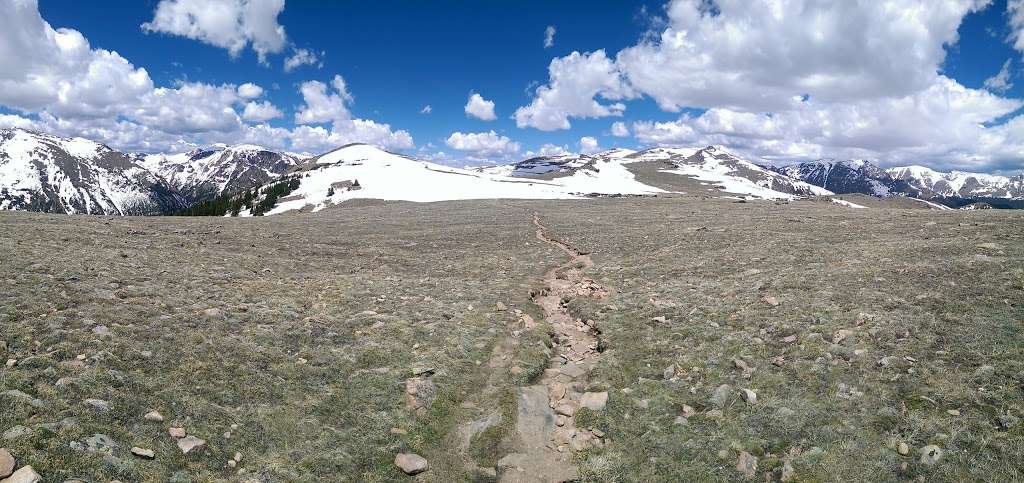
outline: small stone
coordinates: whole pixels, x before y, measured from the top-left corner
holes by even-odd
[[[92,398],[84,400],[84,404],[89,407],[94,411],[102,413],[106,413],[110,412],[111,408],[110,403],[104,400],[100,399]]]
[[[135,455],[145,459],[155,459],[155,454],[153,450],[139,447],[132,447],[130,451]]]
[[[583,394],[580,398],[580,404],[581,406],[591,410],[598,411],[603,410],[606,406],[609,396],[607,391],[602,392],[588,392]]]
[[[164,417],[157,411],[154,410],[149,412],[144,415],[144,419],[147,421],[156,422],[164,422]]]
[[[909,445],[908,444],[904,442],[900,442],[898,445],[897,450],[898,454],[905,456],[909,455],[910,451]]]
[[[223,314],[221,310],[217,308],[211,308],[203,310],[203,316],[210,319],[217,319],[222,318]]]
[[[676,366],[677,365],[673,364],[669,366],[663,371],[663,378],[667,380],[672,378],[675,377],[676,371]]]
[[[755,392],[750,389],[745,388],[741,390],[741,398],[749,405],[757,405],[757,396]]]
[[[395,458],[394,462],[402,471],[408,475],[415,475],[424,472],[429,468],[427,460],[417,454],[411,453],[399,453]]]
[[[733,359],[733,365],[738,369],[739,369],[745,373],[749,373],[754,371],[754,369],[742,359]]]
[[[495,310],[501,312],[506,311],[509,309],[508,308],[505,304],[501,302],[497,302],[495,305]]]
[[[555,408],[555,413],[569,417],[573,416],[575,409],[573,405],[566,403],[558,404]]]
[[[693,407],[684,404],[682,410],[682,416],[686,418],[690,418],[696,415],[696,411]]]
[[[390,433],[392,434],[399,435],[404,435],[408,432],[404,429],[396,427],[394,427],[390,429]]]
[[[7,449],[0,448],[0,478],[4,478],[10,475],[13,471],[15,466],[16,460]]]
[[[853,331],[849,330],[840,330],[835,333],[833,339],[833,343],[838,344],[845,340],[853,335]]]
[[[237,465],[237,461],[233,460],[229,460],[227,463],[228,466],[232,468],[235,468]]]
[[[110,335],[110,331],[108,327],[104,325],[98,325],[92,328],[92,332],[97,335],[102,337]]]
[[[183,454],[188,454],[194,450],[201,448],[207,443],[201,439],[191,435],[185,437],[178,440],[177,443]]]
[[[17,359],[15,359],[11,358],[13,359],[8,359],[5,364],[7,368],[13,368],[17,363]]]
[[[24,466],[2,481],[2,483],[37,483],[42,481],[42,477],[34,470],[32,466]]]
[[[789,335],[791,336],[787,336],[782,339],[782,342],[789,344],[791,344],[797,342],[798,338],[796,335]]]
[[[115,449],[119,446],[113,439],[106,435],[101,433],[97,433],[85,439],[85,447],[86,451],[95,453],[99,452],[108,454],[113,453]]]
[[[663,316],[657,316],[659,317],[654,317],[650,320],[653,322],[662,324],[667,323],[667,318]]]
[[[754,477],[757,471],[758,458],[743,450],[739,455],[738,461],[736,467],[737,471],[743,474],[744,478],[750,478]]]
[[[238,462],[239,462],[242,460],[243,456],[240,452],[236,452],[234,455],[233,459]]]
[[[949,409],[951,410],[947,410],[947,414],[951,416],[960,416],[961,414],[959,410],[955,409]]]
[[[920,463],[930,467],[937,464],[943,455],[943,450],[935,445],[926,445],[921,451]]]
[[[175,427],[171,427],[168,431],[169,435],[174,438],[184,438],[187,434],[184,428]]]
[[[778,300],[773,296],[767,296],[762,299],[763,303],[771,307],[778,307],[780,304]]]
[[[726,384],[722,384],[715,389],[712,394],[710,398],[710,403],[714,406],[719,408],[724,407],[730,394],[732,390],[731,386]]]

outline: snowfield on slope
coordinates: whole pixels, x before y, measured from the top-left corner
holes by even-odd
[[[675,169],[663,170],[662,172],[692,177],[697,180],[708,183],[727,193],[752,196],[758,198],[772,200],[793,200],[801,196],[773,190],[753,180],[733,174],[739,170],[725,164],[720,160],[715,158],[709,150],[701,150],[701,164],[678,164]],[[793,185],[802,187],[816,195],[832,195],[830,191],[801,181],[793,180]],[[751,171],[763,173],[769,178],[778,175],[747,161],[737,160],[742,167]],[[766,185],[769,181],[763,181]]]
[[[300,174],[301,186],[285,197],[267,214],[272,215],[311,207],[314,212],[350,199],[375,199],[420,202],[479,199],[567,199],[582,198],[589,194],[613,194],[636,195],[663,193],[660,189],[637,182],[623,165],[621,159],[600,160],[596,164],[598,170],[582,170],[568,176],[549,181],[505,176],[429,163],[386,152],[368,145],[350,145],[316,158],[316,166]],[[347,181],[359,183],[359,189],[350,189],[342,185]],[[327,196],[331,186],[335,187],[333,195]]]

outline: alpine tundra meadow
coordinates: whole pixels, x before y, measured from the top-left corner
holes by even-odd
[[[431,482],[1024,482],[1024,0],[626,0],[615,2],[344,0],[0,0],[0,483],[427,481]]]

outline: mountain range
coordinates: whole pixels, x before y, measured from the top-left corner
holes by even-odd
[[[764,199],[787,199],[857,193],[880,197],[905,196],[927,200],[1024,199],[1024,174],[1012,177],[960,172],[944,173],[918,166],[883,169],[867,161],[822,160],[782,166],[756,164],[718,147],[696,149],[659,147],[640,151],[617,149],[596,153],[536,157],[508,165],[455,168],[392,153],[364,144],[348,145],[312,158],[251,145],[219,146],[170,155],[122,153],[83,138],[67,138],[21,129],[4,129],[0,131],[0,209],[112,215],[167,214],[214,201],[220,206],[233,205],[232,213],[274,214],[293,211],[317,211],[350,199],[366,198],[423,202],[489,198],[558,199],[604,196],[700,195]]]

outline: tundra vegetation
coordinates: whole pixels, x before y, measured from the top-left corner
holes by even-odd
[[[571,315],[596,343],[585,357],[588,370],[563,389],[572,411],[553,407],[561,421],[588,438],[546,448],[565,455],[583,481],[721,480],[1010,481],[1024,479],[1024,393],[1024,214],[1004,210],[936,211],[886,208],[852,209],[825,201],[753,202],[678,197],[565,201],[477,201],[422,204],[356,201],[317,213],[248,218],[100,217],[0,212],[0,349],[7,362],[0,371],[0,446],[49,481],[384,481],[415,473],[427,481],[493,480],[518,476],[508,456],[522,449],[525,388],[555,387],[567,337],[551,322],[552,310]],[[551,290],[555,280],[591,288],[587,294]]]

